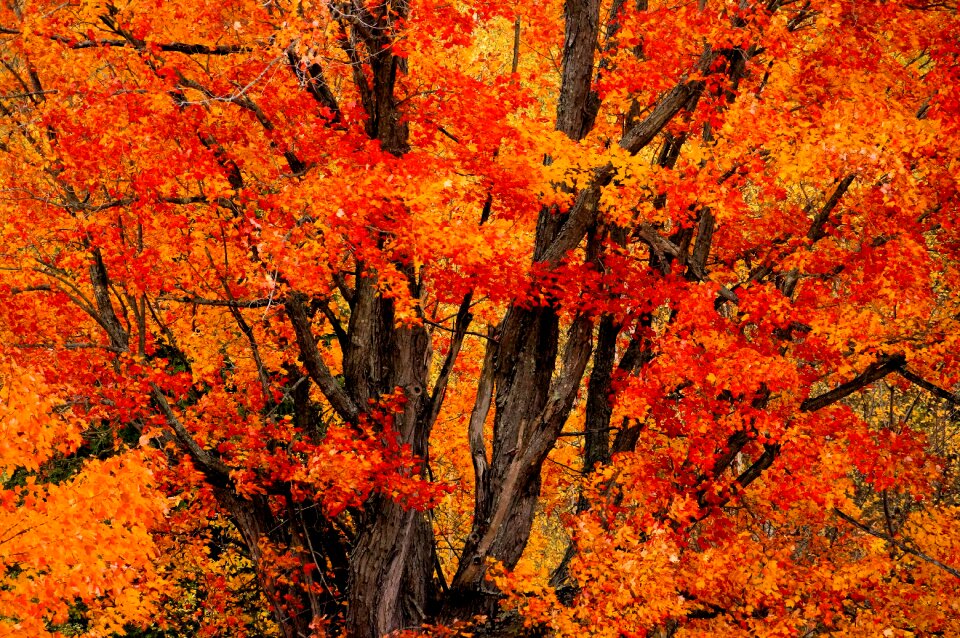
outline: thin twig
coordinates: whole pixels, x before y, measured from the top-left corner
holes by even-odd
[[[899,540],[885,533],[875,530],[869,526],[858,521],[851,516],[834,507],[834,512],[841,518],[864,532],[875,537],[886,541],[894,545],[903,551],[933,565],[954,576],[960,579],[960,570],[945,564],[919,550],[913,548]]]

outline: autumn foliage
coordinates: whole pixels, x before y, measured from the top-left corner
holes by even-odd
[[[378,0],[85,1],[7,0],[0,19],[0,636],[316,636],[447,635],[527,631],[563,636],[960,636],[960,304],[960,16],[955,2],[880,0],[540,0],[533,2]]]

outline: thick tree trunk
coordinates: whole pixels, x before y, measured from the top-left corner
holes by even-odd
[[[432,525],[424,513],[406,509],[388,498],[376,497],[366,503],[358,537],[350,557],[348,603],[346,634],[358,638],[374,638],[401,628],[418,626],[435,600],[433,572],[436,559]],[[341,401],[348,409],[339,411],[349,417],[351,406],[359,413],[382,396],[401,388],[406,400],[403,413],[382,427],[395,429],[402,444],[409,445],[415,455],[427,459],[429,434],[437,407],[426,391],[432,351],[429,336],[423,327],[397,327],[393,301],[382,296],[377,286],[375,272],[366,272],[363,264],[358,264],[355,290],[351,294],[349,326],[343,344],[344,388],[351,401]],[[351,61],[354,82],[367,116],[366,128],[369,136],[380,141],[383,149],[399,158],[409,150],[408,129],[394,92],[398,73],[404,72],[407,61],[390,53],[393,35],[392,21],[406,18],[410,5],[402,0],[385,11],[382,20],[361,3],[346,4],[337,17],[345,34],[344,49]],[[414,267],[397,263],[406,276],[411,297],[418,300],[420,292]],[[339,392],[328,373],[317,375],[336,398]],[[370,76],[364,72],[364,59],[369,64]]]
[[[432,525],[426,515],[385,498],[377,497],[365,504],[366,517],[350,559],[349,604],[346,626],[347,635],[358,638],[375,638],[400,628],[420,626],[435,603],[434,568],[436,557]],[[422,327],[396,327],[393,302],[381,296],[372,277],[359,278],[349,328],[350,341],[344,353],[344,370],[347,388],[357,405],[363,405],[400,387],[405,395],[404,411],[385,427],[394,427],[402,442],[410,446],[415,455],[426,459],[430,427],[430,402],[426,390],[431,350],[429,336]],[[411,294],[418,294],[415,285],[411,282]],[[411,269],[407,274],[413,283],[415,276]]]
[[[431,576],[435,562],[433,529],[428,519],[421,513],[385,499],[378,499],[367,506],[373,513],[374,521],[362,535],[351,555],[350,574],[350,604],[347,621],[347,635],[358,638],[379,637],[398,629],[418,627],[426,620],[428,611],[433,605],[434,594]]]
[[[573,406],[592,348],[593,320],[587,315],[577,316],[568,330],[562,363],[558,366],[560,331],[558,308],[549,301],[540,307],[511,306],[496,333],[497,340],[487,359],[470,430],[471,450],[478,475],[475,516],[446,606],[445,616],[484,611],[482,587],[487,561],[493,559],[513,568],[520,559],[530,534],[540,491],[540,470]],[[344,382],[342,389],[319,357],[305,317],[296,302],[290,309],[306,369],[343,419],[355,422],[370,403],[400,387],[408,401],[393,427],[418,456],[427,458],[430,429],[444,391],[440,381],[431,398],[426,391],[431,352],[429,338],[423,328],[395,327],[393,302],[378,293],[375,276],[358,264],[356,289],[350,294],[350,321],[342,343]],[[422,622],[435,600],[433,528],[422,514],[410,511],[384,498],[369,501],[350,560],[347,635],[369,638]],[[592,85],[599,26],[599,0],[566,0],[563,74],[557,113],[557,128],[573,140],[581,140],[591,129],[600,104]],[[372,76],[362,74],[358,49],[385,50],[389,33],[370,34],[350,22],[367,17],[362,6],[352,5],[356,15],[344,14],[345,50],[354,62],[354,80],[368,116],[367,131],[390,152],[401,157],[407,150],[407,132],[392,91],[402,62],[390,55],[370,59]],[[557,266],[597,224],[601,189],[612,180],[615,170],[611,165],[597,168],[593,181],[579,193],[569,211],[541,210],[534,247],[534,260],[548,268]],[[619,144],[633,154],[648,144],[679,111],[700,94],[700,82],[681,82],[652,109],[651,113],[628,130]],[[496,407],[492,456],[489,461],[483,448],[482,425],[492,397]],[[603,357],[609,358],[618,331],[612,326],[604,326]],[[420,298],[415,272],[406,268],[411,297]],[[465,330],[468,312],[458,317],[458,329]],[[607,437],[595,437],[594,447],[604,448]],[[609,377],[610,364],[600,362],[604,377]],[[600,383],[594,394],[603,394]]]
[[[483,600],[482,585],[488,559],[495,559],[510,568],[516,565],[529,538],[540,488],[540,470],[570,412],[591,350],[592,322],[588,317],[578,316],[568,330],[561,368],[554,376],[559,332],[556,311],[548,306],[527,310],[515,307],[510,309],[504,323],[494,367],[494,377],[497,381],[497,412],[494,424],[494,454],[488,471],[489,479],[478,483],[477,488],[486,491],[476,499],[479,505],[453,584],[457,604],[466,605],[466,609],[448,609],[447,616],[469,613]]]
[[[511,306],[498,331],[499,340],[492,366],[496,391],[493,454],[482,481],[477,478],[477,509],[453,584],[460,610],[448,610],[447,615],[468,614],[483,605],[482,586],[487,559],[495,559],[511,569],[519,560],[530,536],[540,490],[540,468],[568,415],[590,351],[593,324],[586,317],[578,317],[568,336],[563,368],[555,380],[560,332],[558,311],[552,304],[534,308]],[[566,0],[564,62],[556,128],[575,140],[581,139],[591,130],[600,102],[591,88],[594,55],[599,29],[599,0]],[[572,210],[562,214],[554,209],[543,209],[539,215],[533,259],[554,265],[581,240],[596,213],[599,185],[582,192]]]
[[[478,500],[471,532],[466,541],[461,562],[453,581],[454,587],[464,599],[460,603],[475,604],[466,591],[477,591],[484,560],[489,554],[513,568],[528,540],[540,487],[539,472],[535,472],[528,483],[521,482],[518,463],[540,421],[555,366],[559,333],[559,322],[555,311],[547,306],[530,310],[512,307],[503,321],[493,365],[493,376],[496,389],[493,452],[486,479],[478,488],[486,491]],[[486,539],[487,551],[481,551],[480,546]]]

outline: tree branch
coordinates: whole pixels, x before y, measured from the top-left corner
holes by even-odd
[[[235,308],[260,308],[267,307],[275,303],[281,303],[284,301],[278,298],[244,299],[225,300],[215,299],[208,299],[195,296],[183,296],[179,297],[167,295],[162,295],[157,298],[158,301],[166,301],[196,305]]]
[[[89,269],[96,305],[96,309],[99,322],[106,331],[111,341],[111,345],[115,348],[126,350],[129,346],[129,335],[119,321],[110,299],[110,285],[104,262],[99,248],[93,248],[92,253],[93,259]]]
[[[444,399],[450,375],[460,351],[469,325],[473,317],[469,311],[471,306],[472,298],[472,292],[465,294],[460,306],[456,318],[450,345],[433,390],[427,414],[425,425],[428,431],[431,429],[438,415]]]
[[[877,538],[884,540],[894,545],[903,551],[935,566],[956,578],[960,578],[960,570],[945,564],[938,560],[919,550],[913,548],[901,541],[886,533],[875,530],[869,526],[856,520],[856,519],[837,508],[834,508],[834,512],[841,518],[862,531]]]
[[[936,397],[946,400],[954,405],[960,405],[960,397],[924,379],[918,375],[909,371],[905,368],[902,368],[897,371],[901,376],[918,386],[928,391]]]
[[[600,0],[566,0],[564,4],[565,37],[564,42],[561,86],[557,109],[556,128],[574,140],[581,140],[592,128],[599,105],[599,97],[590,89],[594,70],[594,52],[597,47],[600,5]]]
[[[709,208],[705,208],[701,210],[697,228],[697,235],[693,251],[687,262],[688,274],[700,281],[707,278],[706,265],[711,247],[715,226],[715,218]]]
[[[287,50],[288,61],[297,78],[315,100],[332,113],[331,124],[339,123],[342,118],[340,107],[327,82],[320,64],[315,62],[308,64],[303,63],[298,57],[292,44]]]
[[[685,105],[703,89],[703,81],[696,80],[681,82],[658,101],[649,115],[625,133],[619,144],[624,149],[634,155],[648,145]]]
[[[855,174],[849,174],[841,180],[832,194],[815,217],[806,236],[812,241],[816,242],[825,236],[824,226],[830,215],[837,205],[852,183],[856,176]]]
[[[479,380],[477,384],[477,394],[468,427],[468,436],[472,462],[475,475],[475,512],[479,513],[488,511],[489,504],[486,500],[489,494],[489,461],[486,453],[483,429],[490,408],[494,386],[494,373],[497,345],[494,328],[490,326],[488,330],[489,338],[485,350],[485,355]]]
[[[839,386],[835,389],[813,398],[809,398],[802,403],[800,407],[801,411],[808,412],[816,411],[839,401],[860,389],[884,377],[892,372],[901,370],[905,362],[905,356],[900,354],[881,357],[855,378]]]
[[[310,377],[318,386],[339,416],[347,422],[355,423],[359,415],[359,410],[347,393],[333,376],[323,360],[317,347],[303,301],[303,295],[299,293],[293,293],[288,296],[285,306],[288,316],[295,330],[301,358]]]
[[[754,463],[737,478],[737,482],[741,487],[746,488],[759,477],[764,470],[768,469],[779,454],[781,449],[781,444],[764,444],[764,452]]]
[[[550,398],[544,407],[540,419],[541,427],[546,431],[542,433],[540,440],[542,444],[538,445],[532,440],[530,447],[536,458],[544,457],[554,443],[568,417],[592,352],[592,340],[593,322],[589,316],[582,314],[577,316],[569,329],[560,372],[556,379],[551,383]],[[547,449],[542,449],[545,444]]]
[[[150,43],[146,46],[154,47],[165,52],[176,52],[191,55],[210,55],[221,56],[252,51],[252,47],[241,45],[211,45],[196,43],[172,42],[164,43]],[[78,39],[74,37],[63,35],[49,35],[49,39],[65,45],[72,49],[81,49],[103,47],[126,47],[135,44],[125,39]],[[0,34],[15,35],[22,35],[22,31],[15,28],[0,26]]]
[[[340,320],[330,307],[329,301],[323,300],[316,304],[330,324],[338,341],[343,349],[347,347],[349,337]]]
[[[174,413],[162,391],[154,382],[150,382],[151,396],[157,404],[169,425],[173,429],[180,444],[186,450],[193,460],[199,464],[201,469],[217,482],[224,486],[229,480],[229,469],[223,462],[200,447]]]

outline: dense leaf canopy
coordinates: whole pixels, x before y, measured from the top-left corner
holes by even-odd
[[[880,0],[543,0],[508,3],[420,0],[6,1],[0,19],[0,635],[378,636],[397,631],[444,636],[518,622],[563,636],[903,636],[960,635],[960,416],[960,198],[960,18],[955,2]]]

